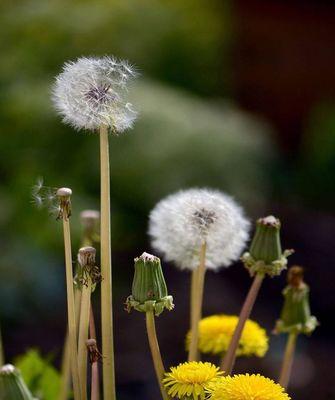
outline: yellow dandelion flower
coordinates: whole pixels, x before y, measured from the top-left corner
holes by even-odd
[[[174,398],[176,397],[183,400],[204,400],[206,392],[205,391],[208,385],[220,377],[224,373],[219,371],[219,368],[212,364],[207,362],[187,362],[178,365],[177,367],[171,367],[170,372],[166,373],[166,377],[162,380],[164,385],[168,391],[168,394]]]
[[[209,400],[289,400],[291,399],[281,386],[270,379],[258,374],[257,375],[253,374],[251,375],[247,374],[243,375],[235,375],[231,377],[229,376],[218,379],[216,382],[211,384],[208,391],[210,395]]]
[[[199,343],[198,347],[200,352],[212,354],[221,354],[227,351],[231,339],[238,321],[238,317],[233,315],[214,315],[202,319],[199,323]],[[247,320],[239,344],[237,352],[237,356],[252,356],[263,357],[266,353],[268,349],[268,343],[269,339],[264,329],[257,323],[251,320]],[[190,336],[189,332],[186,339],[186,346],[189,347]]]

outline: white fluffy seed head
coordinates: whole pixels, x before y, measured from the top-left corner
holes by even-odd
[[[106,125],[117,133],[122,132],[132,126],[137,116],[131,104],[125,100],[127,89],[127,85],[131,79],[137,75],[133,67],[126,62],[110,57],[106,56],[101,58],[90,58],[82,57],[73,62],[69,62],[65,63],[63,70],[57,77],[54,85],[52,98],[56,109],[63,118],[64,122],[69,124],[78,129],[96,130],[102,125]]]
[[[202,242],[206,241],[207,246],[206,257],[206,268],[215,270],[223,266],[227,267],[239,257],[249,236],[249,221],[245,218],[242,208],[229,196],[219,191],[204,189],[191,189],[178,192],[160,201],[150,213],[149,222],[149,234],[152,240],[152,247],[161,254],[168,261],[174,262],[179,268],[193,270],[199,266],[199,255]]]

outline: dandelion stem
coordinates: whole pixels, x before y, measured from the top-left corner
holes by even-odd
[[[92,363],[91,368],[91,399],[89,400],[99,400],[99,393],[100,395],[99,387],[99,372],[98,361],[96,361]],[[96,340],[96,330],[95,325],[94,314],[92,305],[91,303],[90,315],[89,326],[90,338]]]
[[[205,264],[206,258],[206,242],[203,242],[201,246],[200,253],[200,259],[199,266],[196,271],[196,276],[192,280],[194,279],[194,289],[191,291],[193,296],[193,312],[191,312],[192,317],[191,332],[190,346],[189,350],[188,361],[196,361],[198,356],[198,349],[199,327],[199,322],[201,318],[202,311],[203,297],[205,276],[206,268]]]
[[[115,400],[116,397],[115,388],[114,353],[113,326],[112,297],[112,274],[111,251],[110,213],[110,176],[109,153],[108,129],[105,125],[100,126],[100,153],[101,175],[101,273],[102,277],[101,288],[101,312],[102,334],[103,372],[103,391],[105,400]]]
[[[87,281],[87,286],[83,284],[82,291],[81,299],[80,316],[79,331],[78,340],[78,364],[79,368],[80,380],[82,384],[82,398],[85,400],[87,399],[87,349],[86,342],[88,338],[89,326],[90,313],[91,299],[91,280],[89,277]]]
[[[0,367],[4,365],[5,364],[4,351],[2,339],[1,330],[0,328]]]
[[[81,400],[81,390],[78,370],[77,337],[75,307],[73,283],[72,256],[71,247],[70,226],[68,216],[65,211],[63,214],[63,228],[65,252],[66,279],[67,293],[68,322],[69,347],[70,351],[70,358],[73,387],[75,400]]]
[[[64,345],[62,358],[61,371],[61,384],[58,400],[67,400],[68,398],[71,380],[70,352],[69,337],[67,329]],[[75,289],[74,295],[75,301],[75,311],[76,319],[77,335],[78,337],[78,332],[80,312],[81,294],[81,290]]]
[[[236,353],[238,346],[245,324],[251,313],[254,304],[258,294],[260,288],[264,278],[263,274],[258,273],[255,277],[251,286],[240,313],[238,323],[235,329],[233,336],[231,340],[226,354],[221,364],[221,368],[225,373],[225,375],[230,375],[234,366],[236,357]]]
[[[155,325],[155,319],[153,311],[146,311],[146,323],[148,339],[153,361],[156,374],[161,393],[163,400],[170,400],[165,390],[162,380],[164,377],[165,371],[161,356],[160,350],[157,338],[156,330]]]
[[[196,286],[198,274],[198,269],[196,269],[192,271],[191,277],[190,296],[190,328],[192,328],[193,314],[194,314],[195,304]]]
[[[297,336],[298,336],[296,332],[291,332],[288,336],[285,352],[280,374],[279,383],[283,388],[287,389],[290,379],[294,358],[295,348],[296,348]]]

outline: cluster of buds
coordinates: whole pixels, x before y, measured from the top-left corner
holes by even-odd
[[[132,294],[126,299],[126,309],[129,313],[133,307],[136,311],[144,312],[153,311],[156,316],[160,315],[164,309],[171,310],[174,308],[173,299],[168,293],[166,283],[162,271],[160,259],[157,257],[144,252],[142,255],[134,260],[135,264],[135,272],[132,287]]]
[[[75,283],[81,287],[83,285],[88,286],[88,280],[90,279],[93,286],[101,282],[102,278],[101,274],[100,269],[96,264],[96,249],[90,246],[86,246],[79,249],[78,254],[78,265],[77,272],[75,280]]]
[[[243,254],[241,258],[245,266],[249,271],[252,277],[253,275],[258,274],[268,275],[272,277],[275,276],[280,275],[283,270],[287,268],[287,257],[293,253],[293,250],[288,250],[282,251],[280,236],[280,229],[281,225],[279,220],[273,216],[269,216],[267,217],[258,219],[255,234],[251,243],[249,251]]]
[[[64,188],[59,188],[56,193],[56,195],[59,201],[58,211],[57,220],[61,219],[65,219],[66,220],[70,218],[71,214],[71,200],[72,190],[69,188]]]
[[[303,275],[304,275],[303,268],[299,266],[292,266],[288,272],[288,284],[283,291],[284,303],[281,313],[280,319],[276,322],[275,333],[297,333],[310,334],[314,331],[318,324],[316,317],[311,315],[309,300],[309,286],[304,282]]]
[[[34,398],[27,387],[19,371],[11,364],[7,364],[0,368],[0,399],[7,400],[34,400]]]

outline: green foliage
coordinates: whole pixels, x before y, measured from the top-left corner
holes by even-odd
[[[35,397],[36,397],[40,400],[56,400],[60,389],[60,375],[50,362],[50,360],[42,358],[38,350],[34,349],[30,349],[24,355],[17,357],[15,364],[20,371],[28,387]]]

